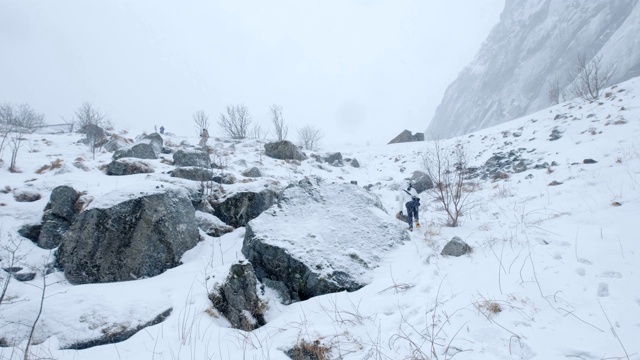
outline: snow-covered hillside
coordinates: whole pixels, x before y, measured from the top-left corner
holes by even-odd
[[[442,142],[442,146],[461,144],[479,173],[493,162],[494,154],[517,159],[528,167],[513,173],[507,165],[499,179],[478,177],[459,228],[445,227],[446,217],[431,192],[422,193],[421,229],[410,233],[410,241],[378,254],[373,244],[369,252],[379,256],[369,284],[356,291],[336,293],[282,306],[275,292],[265,288],[267,324],[251,332],[236,330],[212,308],[208,295],[213,284],[227,276],[230,264],[242,259],[243,227],[217,238],[199,232],[204,239],[182,257],[182,264],[155,277],[115,283],[70,285],[59,271],[27,281],[11,280],[0,306],[0,345],[0,359],[22,359],[28,333],[37,319],[29,358],[88,359],[289,359],[285,351],[302,342],[326,348],[329,359],[640,359],[640,244],[635,226],[640,214],[640,77],[610,88],[600,102],[575,101],[561,104],[494,127]],[[53,187],[68,184],[94,198],[97,205],[112,198],[123,188],[145,191],[169,180],[170,161],[148,160],[155,173],[109,177],[100,169],[111,161],[111,153],[101,152],[93,159],[87,146],[78,143],[79,134],[31,134],[18,154],[17,163],[20,173],[9,173],[5,162],[0,169],[0,233],[2,268],[7,268],[13,243],[18,245],[15,267],[38,270],[53,260],[53,254],[17,234],[20,226],[39,222]],[[324,149],[320,153],[340,151],[344,157],[357,159],[361,167],[333,167],[310,158],[299,163],[270,159],[262,154],[264,143],[256,140],[231,141],[218,139],[209,143],[228,153],[228,170],[241,179],[241,171],[256,165],[264,175],[258,180],[225,185],[228,192],[287,185],[315,175],[330,183],[356,182],[378,197],[392,220],[397,209],[396,195],[414,170],[422,170],[422,155],[431,142],[401,143],[396,145]],[[168,309],[173,309],[165,320],[139,331],[125,341],[79,350],[61,350],[79,340],[115,333],[120,329],[146,325]],[[440,250],[455,235],[473,247],[473,253],[460,257],[440,256]],[[197,143],[196,137],[165,135],[164,141]],[[305,238],[305,228],[299,228],[301,245],[315,250],[314,238]],[[41,200],[30,202],[16,201],[38,193]],[[61,159],[60,167],[41,170]],[[313,224],[308,217],[296,225]],[[354,221],[347,216],[334,221]],[[3,284],[9,275],[1,271]],[[327,211],[331,211],[331,201],[326,201]]]
[[[501,123],[547,107],[551,103],[547,95],[549,84],[557,81],[558,87],[566,89],[571,81],[570,74],[574,71],[579,56],[584,56],[588,60],[600,56],[603,67],[611,65],[616,69],[610,83],[617,83],[640,75],[640,38],[636,35],[640,30],[640,8],[637,0],[610,1],[606,0],[584,1],[544,0],[507,0],[499,23],[494,28],[471,63],[461,71],[457,78],[448,88],[427,130],[427,138],[446,138],[471,132]]]

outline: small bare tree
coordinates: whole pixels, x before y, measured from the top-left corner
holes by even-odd
[[[564,97],[564,91],[560,84],[559,79],[556,77],[550,81],[547,86],[547,98],[552,105],[559,104]]]
[[[204,110],[200,110],[195,112],[192,116],[193,119],[198,130],[199,137],[200,136],[202,136],[203,130],[207,129],[208,130],[210,124],[209,121],[209,117]]]
[[[271,117],[277,139],[279,141],[286,140],[288,133],[288,126],[284,125],[284,120],[282,114],[282,106],[277,105],[273,104],[270,109],[271,113]]]
[[[423,164],[427,174],[431,179],[434,185],[433,192],[435,192],[436,199],[442,206],[448,217],[448,226],[455,227],[459,225],[459,219],[466,207],[466,202],[472,190],[465,188],[465,174],[467,173],[468,161],[467,155],[462,144],[456,144],[452,149],[442,146],[439,140],[435,140],[422,156]]]
[[[0,154],[7,144],[11,151],[11,160],[9,170],[12,172],[18,172],[16,165],[17,154],[24,140],[24,134],[31,133],[35,128],[44,125],[44,115],[36,112],[27,104],[21,104],[14,106],[9,104],[5,104],[0,107],[0,126],[4,131],[4,136],[0,146]]]
[[[90,102],[83,102],[79,108],[75,110],[72,124],[79,132],[83,129],[88,125],[95,125],[103,128],[108,127],[112,127],[109,120],[106,115],[102,113],[99,109],[95,108]]]
[[[593,101],[599,98],[604,88],[608,86],[615,72],[614,66],[609,65],[605,66],[600,55],[596,56],[591,60],[587,60],[587,56],[583,54],[578,56],[575,70],[570,75],[571,81],[569,89],[570,93],[575,97],[588,101]]]
[[[316,150],[318,146],[319,142],[323,136],[321,131],[313,126],[308,125],[298,129],[299,140],[301,144],[305,149],[310,150]]]
[[[218,123],[223,133],[234,139],[246,139],[251,121],[251,116],[247,107],[243,104],[239,104],[237,105],[227,105],[226,114],[221,113]]]

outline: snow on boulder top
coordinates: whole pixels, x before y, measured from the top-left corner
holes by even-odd
[[[91,202],[86,210],[93,208],[109,208],[119,203],[138,198],[151,195],[172,192],[178,197],[184,197],[189,198],[189,193],[185,188],[159,181],[145,181],[141,183],[127,185],[102,195]]]
[[[308,184],[290,187],[285,190],[281,201],[249,223],[256,238],[269,245],[285,249],[290,256],[303,263],[319,275],[328,277],[335,272],[347,273],[358,283],[369,283],[368,270],[375,268],[380,264],[382,254],[392,249],[407,238],[403,225],[390,217],[376,196],[353,184],[324,184],[320,182],[314,185]]]

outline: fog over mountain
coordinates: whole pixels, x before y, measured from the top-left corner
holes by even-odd
[[[559,85],[566,90],[571,80],[569,75],[576,66],[578,56],[585,56],[587,60],[600,56],[603,66],[613,65],[616,70],[610,83],[616,83],[640,75],[640,39],[637,35],[640,31],[640,12],[637,0],[610,1],[606,0],[582,1],[550,0],[508,0],[498,23],[491,32],[473,61],[461,71],[456,80],[447,88],[444,97],[427,129],[427,138],[446,138],[467,133],[501,123],[540,110],[551,103],[547,96],[548,84],[557,79]]]

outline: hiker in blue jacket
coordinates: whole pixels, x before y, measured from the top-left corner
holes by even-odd
[[[406,189],[402,188],[399,197],[399,208],[400,206],[398,217],[400,219],[404,218],[403,209],[406,208],[407,213],[406,220],[409,226],[409,230],[413,231],[413,223],[415,218],[416,227],[420,228],[419,218],[418,211],[419,213],[420,200],[417,191],[413,187],[411,183],[409,183]]]

